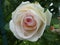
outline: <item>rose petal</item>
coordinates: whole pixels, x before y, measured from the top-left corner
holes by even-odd
[[[44,13],[44,12],[44,8],[37,2],[35,2],[35,7],[37,7],[40,12],[41,10],[42,15],[43,14],[45,14],[45,15],[47,19],[47,25],[50,25],[51,20],[52,16],[52,12],[51,14],[49,10],[48,10]],[[42,13],[42,12],[43,12],[43,13]]]
[[[11,20],[9,24],[9,26],[11,30],[16,38],[22,40],[22,39],[17,33],[15,30],[17,29],[14,28],[14,24],[12,20]]]
[[[52,16],[52,12],[51,14],[48,9],[45,13],[47,20],[47,25],[50,25],[51,20]]]
[[[42,27],[40,27],[38,32],[30,38],[26,40],[33,41],[31,42],[37,41],[40,37],[41,39],[42,34],[43,35],[46,25],[46,21],[45,24],[42,25]]]

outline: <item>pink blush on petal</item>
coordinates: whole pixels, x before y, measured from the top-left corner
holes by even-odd
[[[27,18],[26,21],[28,22],[32,22],[32,19],[31,18]]]
[[[24,23],[28,25],[28,26],[32,26],[34,22],[33,18],[30,16],[29,17],[25,17],[24,19]]]

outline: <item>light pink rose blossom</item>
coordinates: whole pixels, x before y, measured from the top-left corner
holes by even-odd
[[[12,18],[9,24],[10,30],[13,32],[14,36],[20,40],[28,40],[33,42],[38,40],[38,39],[42,37],[40,36],[42,36],[45,29],[46,25],[50,25],[50,23],[52,15],[49,11],[48,9],[44,14],[44,8],[41,7],[39,3],[35,2],[36,3],[30,3],[28,0],[27,2],[23,2],[17,7],[15,11],[12,12]]]

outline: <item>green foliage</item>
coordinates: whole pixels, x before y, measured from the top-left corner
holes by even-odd
[[[22,41],[15,38],[15,37],[9,29],[9,28],[8,24],[11,18],[11,14],[22,1],[26,1],[28,0],[3,0],[2,5],[4,17],[5,23],[4,21],[5,25],[4,28],[6,32],[7,35],[8,45],[60,45],[60,35],[57,33],[55,33],[51,32],[50,27],[51,26],[46,27],[46,29],[42,37],[36,42],[32,42],[25,40]],[[38,1],[41,5],[41,6],[45,8],[45,9],[44,13],[48,8],[53,15],[51,23],[52,26],[53,24],[55,28],[59,28],[60,26],[59,24],[60,22],[57,18],[59,15],[59,11],[60,1],[58,0],[30,0],[28,1],[32,2]],[[2,45],[3,41],[2,43],[2,35],[0,35],[0,45]],[[53,5],[51,7],[50,4],[53,3]],[[51,9],[54,9],[52,12]]]

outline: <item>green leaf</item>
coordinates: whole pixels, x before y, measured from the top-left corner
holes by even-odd
[[[45,11],[49,8],[44,8],[44,12],[47,12]]]
[[[59,29],[60,27],[60,25],[59,24],[55,24],[53,25],[55,29],[56,28]]]
[[[9,23],[7,23],[4,27],[5,30],[9,31],[10,30],[9,27]]]

